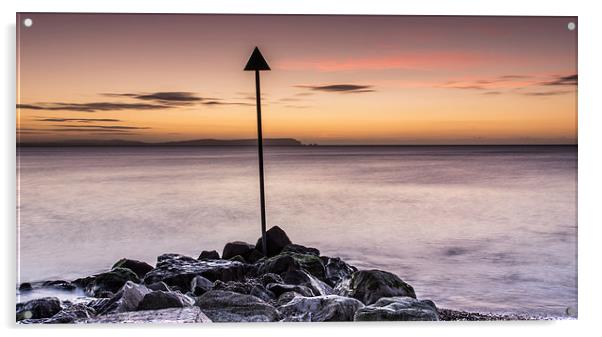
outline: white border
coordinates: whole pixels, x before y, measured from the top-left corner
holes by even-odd
[[[600,329],[596,324],[600,295],[600,245],[602,220],[599,214],[600,202],[598,198],[602,168],[600,133],[602,107],[600,103],[600,87],[598,79],[602,78],[599,64],[602,59],[600,44],[601,28],[600,9],[596,1],[536,1],[514,0],[482,1],[458,0],[428,0],[396,2],[379,0],[361,1],[344,0],[338,1],[314,0],[295,1],[277,0],[252,1],[248,0],[196,1],[177,0],[161,1],[133,1],[115,0],[93,1],[61,0],[44,1],[22,0],[9,3],[1,1],[3,51],[1,55],[4,78],[2,82],[3,127],[1,152],[2,162],[2,218],[3,239],[2,278],[2,327],[8,335],[78,336],[84,333],[90,336],[104,336],[109,328],[120,328],[124,334],[143,334],[148,337],[163,336],[172,328],[178,336],[208,334],[237,334],[269,336],[283,336],[330,335],[349,336],[405,334],[467,336],[480,336],[484,334],[495,336],[538,334],[557,336],[592,334]],[[456,322],[433,324],[418,323],[330,324],[216,324],[209,326],[168,326],[136,327],[132,326],[72,327],[17,327],[14,323],[15,243],[15,17],[16,12],[129,12],[162,13],[247,13],[350,14],[495,15],[579,15],[579,247],[579,321],[541,322],[466,323]]]

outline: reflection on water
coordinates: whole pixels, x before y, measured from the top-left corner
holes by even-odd
[[[266,148],[267,224],[282,226],[294,242],[319,247],[324,255],[338,255],[361,268],[378,268],[394,272],[414,286],[419,297],[432,299],[441,306],[467,310],[538,313],[563,315],[568,307],[576,308],[576,179],[577,149],[572,147],[304,147],[302,148]],[[259,233],[258,194],[256,153],[254,148],[102,148],[40,149],[20,149],[20,282],[48,279],[68,279],[91,274],[110,267],[118,258],[127,257],[153,262],[160,253],[175,252],[195,256],[202,250],[215,249],[220,251],[226,242],[236,240],[255,241]]]

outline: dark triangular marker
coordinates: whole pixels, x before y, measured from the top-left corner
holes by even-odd
[[[269,66],[266,61],[257,47],[256,46],[252,53],[244,69],[244,71],[262,71],[271,70]]]

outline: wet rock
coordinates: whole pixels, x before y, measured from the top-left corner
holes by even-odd
[[[283,273],[283,279],[284,283],[288,284],[305,286],[311,289],[314,294],[319,295],[330,295],[334,294],[332,287],[325,283],[303,270],[294,270]]]
[[[125,268],[129,269],[135,273],[139,278],[143,278],[147,273],[153,269],[153,267],[147,263],[141,261],[123,258],[115,263],[112,268]]]
[[[98,298],[94,300],[93,300],[88,303],[87,302],[87,306],[97,312],[101,311],[102,308],[105,307],[110,300],[110,298]]]
[[[21,291],[28,291],[32,290],[32,285],[29,283],[25,282],[20,284],[19,289]]]
[[[93,317],[96,313],[95,310],[89,307],[83,303],[77,303],[69,306],[43,322],[47,324],[59,324],[72,323],[78,319],[85,319]]]
[[[218,260],[220,259],[219,253],[217,251],[213,250],[211,251],[202,251],[199,256],[198,259],[200,260],[205,259],[205,260],[209,259],[213,259]]]
[[[276,321],[280,319],[280,314],[275,308],[257,297],[228,291],[212,290],[197,298],[196,304],[213,322],[265,322]]]
[[[76,285],[75,285],[70,282],[62,280],[55,280],[53,281],[46,281],[42,283],[43,288],[44,287],[53,288],[63,290],[68,290],[68,291],[76,289]]]
[[[247,257],[245,257],[246,261],[249,263],[253,264],[259,261],[264,258],[264,257],[263,253],[258,250],[256,248],[249,253]]]
[[[237,255],[229,259],[231,261],[235,261],[243,263],[246,263],[246,261],[241,255]]]
[[[434,321],[438,320],[438,315],[436,306],[432,301],[426,300],[421,301],[410,297],[383,297],[374,303],[359,310],[355,313],[354,320],[359,321]]]
[[[103,291],[107,291],[115,293],[121,289],[125,283],[129,281],[135,283],[139,283],[140,281],[136,274],[129,269],[123,268],[115,268],[110,271],[98,274],[93,276],[75,280],[74,283],[85,289],[85,293],[89,296],[95,297]]]
[[[104,314],[117,313],[137,310],[138,306],[144,297],[152,291],[145,286],[128,281],[117,293],[98,310],[98,314]]]
[[[165,283],[163,282],[156,282],[145,286],[151,290],[156,291],[166,291],[168,292],[173,290]]]
[[[290,243],[292,244],[286,245],[282,251],[283,252],[290,252],[304,254],[309,254],[317,256],[320,256],[320,252],[318,249],[310,247],[306,247],[302,245],[294,244]]]
[[[24,303],[18,303],[16,306],[16,320],[19,321],[27,319],[33,319],[48,318],[53,316],[58,313],[61,309],[61,307],[59,299],[55,297],[43,297],[45,298],[34,299]]]
[[[406,296],[416,298],[414,290],[412,286],[406,283],[394,274],[388,272],[377,270],[363,270],[353,273],[351,279],[339,283],[335,289],[336,293],[343,296],[353,297],[368,305],[375,303],[380,298],[385,297]]]
[[[245,259],[253,251],[255,247],[251,244],[241,241],[233,241],[235,242],[230,242],[225,245],[223,249],[222,258],[225,259],[230,259],[238,255]]]
[[[234,281],[224,282],[217,280],[213,285],[213,290],[219,290],[230,291],[243,294],[249,294],[251,290],[258,283],[250,280],[243,282]]]
[[[213,288],[213,282],[204,277],[199,275],[194,277],[191,283],[191,291],[195,296],[199,296]]]
[[[286,317],[284,321],[299,321],[312,322],[335,321],[353,321],[355,312],[365,306],[358,300],[352,298],[335,295],[326,295],[328,296],[306,297],[295,297],[286,304],[278,308],[281,314]]]
[[[276,305],[279,306],[285,305],[286,304],[290,302],[293,298],[298,297],[302,297],[304,296],[294,291],[290,291],[281,294],[276,301]]]
[[[335,286],[342,281],[350,278],[353,273],[357,271],[357,268],[349,265],[337,257],[338,258],[327,258],[327,262],[325,264],[325,282],[334,287]]]
[[[199,307],[192,306],[194,307],[176,308],[171,308],[159,310],[155,310],[128,312],[114,314],[102,315],[87,319],[77,320],[76,323],[162,323],[210,323],[211,321],[201,310]]]
[[[112,298],[114,295],[114,293],[110,291],[104,290],[97,292],[95,295],[96,298]]]
[[[236,261],[220,260],[197,260],[193,258],[177,254],[165,254],[158,257],[157,266],[145,276],[144,283],[149,284],[162,281],[171,287],[176,287],[183,292],[187,292],[191,290],[191,283],[195,276],[202,276],[212,281],[219,280],[224,281],[243,280],[245,273],[245,264]]]
[[[276,298],[276,296],[273,292],[268,290],[262,285],[256,285],[250,290],[249,294],[253,296],[257,297],[266,302],[270,302]]]
[[[278,274],[270,273],[266,273],[262,275],[261,275],[258,280],[262,285],[267,286],[267,284],[272,283],[284,283],[283,279]]]
[[[286,292],[295,292],[307,297],[311,297],[315,295],[311,289],[305,286],[301,285],[280,284],[274,283],[266,285],[266,289],[273,292],[277,297]]]
[[[267,256],[270,257],[274,256],[278,254],[288,245],[292,243],[285,232],[278,226],[275,226],[267,230],[266,234],[267,252]],[[263,251],[263,245],[262,238],[259,238],[255,246],[259,251]]]
[[[278,255],[267,259],[262,262],[258,269],[258,274],[267,274],[265,273],[280,274],[292,270],[297,270],[301,268],[300,264],[291,256],[282,254],[284,255]]]
[[[138,305],[137,310],[154,310],[170,308],[179,308],[192,306],[194,304],[194,300],[191,298],[178,292],[153,291],[145,295]]]

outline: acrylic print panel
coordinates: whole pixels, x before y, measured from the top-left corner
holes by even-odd
[[[18,266],[16,320],[21,323],[323,321],[572,319],[577,317],[576,233],[577,123],[577,17],[560,17],[225,15],[67,14],[22,13],[17,15],[17,57]]]

